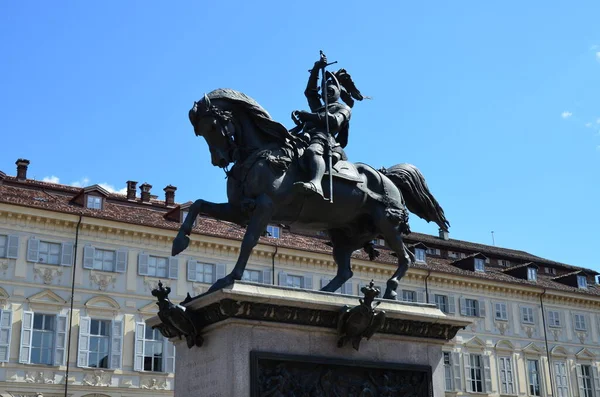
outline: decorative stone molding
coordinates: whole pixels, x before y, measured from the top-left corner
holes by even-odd
[[[528,337],[528,338],[532,338],[535,332],[536,327],[533,325],[523,325],[522,323],[521,328],[521,329],[525,332]]]
[[[111,374],[106,372],[102,370],[96,370],[92,373],[87,373],[84,377],[82,383],[85,385],[90,386],[105,387],[110,386],[112,382],[112,378]]]
[[[106,291],[110,285],[114,288],[114,285],[117,279],[115,275],[108,273],[99,271],[91,270],[89,277],[90,282],[97,285],[100,291]]]
[[[584,344],[587,337],[588,333],[587,331],[575,331],[576,336],[579,340],[581,344]]]
[[[141,383],[140,388],[144,389],[153,390],[167,390],[167,388],[166,379],[160,378],[146,378],[141,381]]]
[[[494,321],[494,324],[500,333],[500,334],[504,336],[509,328],[510,328],[510,324],[506,321]]]
[[[0,259],[0,272],[2,272],[5,276],[7,271],[9,267],[9,261],[10,260],[2,258],[4,259]]]
[[[52,373],[48,375],[45,371],[28,371],[25,375],[25,379],[24,379],[26,383],[45,384],[56,384],[56,374]]]
[[[120,385],[120,387],[129,388],[133,387],[133,382],[132,378],[121,378]]]
[[[6,303],[7,304],[9,297],[8,293],[1,287],[0,288],[0,307],[5,307]]]
[[[50,289],[46,289],[27,298],[31,309],[35,311],[36,310],[49,310],[59,311],[64,308],[66,303],[67,302]]]
[[[153,290],[158,288],[158,282],[161,281],[164,286],[167,287],[171,287],[173,279],[164,278],[166,279],[164,280],[161,278],[147,276],[143,276],[143,283],[148,291],[150,292]]]
[[[97,296],[88,300],[84,305],[87,310],[89,315],[99,314],[102,315],[109,314],[113,316],[117,315],[120,309],[120,305],[116,301],[110,297],[106,296]]]
[[[60,278],[63,274],[62,268],[57,265],[53,266],[54,265],[46,265],[34,264],[34,280],[41,279],[44,284],[52,284],[56,278],[57,280],[57,284],[60,284],[61,281]]]
[[[559,339],[562,334],[562,329],[560,328],[550,328],[549,330],[551,335],[552,335],[554,341],[559,341]]]

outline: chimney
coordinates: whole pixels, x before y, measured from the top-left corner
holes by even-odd
[[[145,203],[149,203],[150,201],[151,196],[150,192],[152,187],[153,186],[146,183],[145,183],[140,186],[141,194],[141,201]]]
[[[0,171],[0,184],[1,186],[3,182],[6,177],[6,174],[2,171]]]
[[[168,206],[174,206],[175,204],[175,192],[177,189],[175,186],[169,185],[164,188],[165,196],[165,205]]]
[[[30,161],[25,159],[18,159],[15,164],[17,165],[17,179],[20,180],[26,180],[27,178],[27,172],[28,166],[30,163]]]
[[[137,181],[132,181],[130,180],[126,182],[127,186],[127,199],[130,200],[135,200],[136,196]]]
[[[440,228],[439,231],[439,238],[445,240],[449,240],[449,232]]]

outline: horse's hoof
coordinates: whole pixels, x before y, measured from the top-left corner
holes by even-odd
[[[172,256],[175,256],[184,251],[189,245],[190,240],[188,236],[182,235],[184,236],[177,236],[174,240],[172,246]]]
[[[234,278],[230,275],[227,276],[222,278],[218,280],[209,288],[207,292],[211,292],[219,290],[224,288],[234,283]]]

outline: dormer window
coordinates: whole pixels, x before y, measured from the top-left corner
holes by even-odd
[[[266,230],[267,232],[267,236],[269,237],[276,238],[280,238],[281,229],[279,226],[269,225],[268,225]]]
[[[94,209],[98,210],[102,209],[102,197],[90,195],[88,195],[87,198],[86,203],[86,207],[90,209]]]
[[[417,262],[422,262],[422,263],[426,262],[426,250],[421,248],[415,248],[415,258]]]
[[[527,277],[528,281],[537,281],[537,269],[536,269],[533,267],[529,267],[527,270]]]
[[[482,258],[476,258],[474,259],[475,267],[475,271],[480,272],[484,272],[485,270],[485,260]]]
[[[586,276],[582,275],[578,275],[577,278],[577,282],[578,288],[585,289],[587,289],[587,280]]]
[[[430,255],[434,255],[439,256],[441,255],[441,253],[440,249],[434,248],[428,248],[426,252],[426,254]]]

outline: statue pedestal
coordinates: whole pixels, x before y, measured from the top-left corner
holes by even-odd
[[[339,314],[345,304],[351,307],[359,305],[358,297],[272,286],[237,282],[226,289],[199,296],[183,305],[204,340],[201,347],[188,348],[185,338],[175,337],[171,339],[176,346],[175,397],[205,396],[210,397],[271,396],[286,395],[294,389],[296,396],[347,396],[378,395],[403,395],[410,390],[413,396],[444,396],[444,369],[442,359],[442,344],[471,322],[448,318],[433,305],[383,301],[377,309],[386,311],[386,319],[382,328],[369,340],[363,339],[357,352],[350,344],[338,348],[337,326]],[[157,326],[164,331],[165,325],[157,316],[148,321],[148,325]]]

